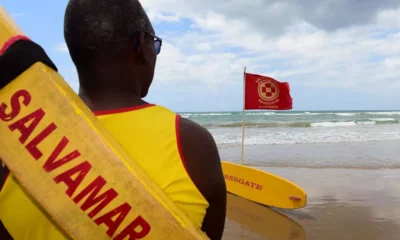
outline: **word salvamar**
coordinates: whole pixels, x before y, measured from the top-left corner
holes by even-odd
[[[132,207],[126,202],[104,214],[93,219],[119,195],[112,187],[100,195],[99,193],[108,182],[102,176],[98,176],[81,191],[77,195],[75,193],[78,188],[90,171],[92,167],[90,162],[86,160],[65,171],[53,178],[56,184],[64,183],[67,187],[66,194],[76,205],[87,197],[80,208],[84,212],[97,204],[97,206],[86,215],[98,225],[104,224],[108,229],[106,233],[110,237],[114,236],[117,229],[121,226]],[[10,124],[8,127],[11,131],[20,131],[19,141],[36,161],[40,160],[43,155],[38,146],[41,142],[45,141],[48,136],[58,128],[53,121],[28,143],[25,143],[47,113],[41,108],[36,110]],[[60,157],[61,152],[66,148],[69,143],[69,139],[64,135],[62,138],[44,163],[42,167],[46,173],[50,173],[54,170],[73,160],[77,161],[81,154],[77,149],[62,157]],[[27,90],[19,90],[11,96],[11,111],[8,110],[8,106],[3,102],[0,106],[0,119],[5,122],[9,122],[15,119],[20,113],[22,104],[26,107],[32,102],[32,96]],[[131,222],[118,234],[114,238],[114,240],[122,240],[129,236],[129,239],[139,239],[143,238],[149,234],[151,228],[148,222],[139,215]],[[135,231],[139,226],[142,231]],[[75,179],[71,178],[76,175]]]

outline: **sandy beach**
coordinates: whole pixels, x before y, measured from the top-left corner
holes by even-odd
[[[316,240],[358,239],[367,240],[398,240],[400,235],[400,176],[399,172],[400,161],[397,157],[400,150],[400,141],[378,141],[372,142],[284,145],[269,145],[245,146],[245,163],[289,179],[304,188],[308,195],[308,206],[302,209],[292,210],[283,210],[273,209],[254,203],[233,195],[228,194],[227,218],[224,239],[238,239],[299,240],[303,239]],[[240,157],[240,147],[220,149],[221,158],[226,161],[238,162]]]

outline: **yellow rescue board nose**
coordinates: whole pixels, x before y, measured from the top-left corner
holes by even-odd
[[[222,166],[227,187],[227,191],[234,194],[249,200],[266,205],[284,209],[296,209],[305,207],[307,203],[307,194],[303,189],[290,181],[281,177],[270,173],[246,166],[228,162],[222,162]]]

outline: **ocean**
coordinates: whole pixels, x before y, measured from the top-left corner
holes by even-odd
[[[265,145],[288,144],[323,143],[334,143],[357,142],[388,140],[400,140],[400,111],[275,111],[246,111],[245,118],[245,145]],[[196,122],[207,128],[212,134],[219,148],[223,148],[233,146],[240,146],[242,139],[242,112],[182,112],[180,116],[187,118]]]

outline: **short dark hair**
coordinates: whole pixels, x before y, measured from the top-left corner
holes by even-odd
[[[70,0],[66,9],[64,21],[64,36],[72,59],[76,65],[83,63],[94,57],[112,55],[117,55],[132,46],[132,39],[135,33],[141,31],[148,31],[151,26],[150,21],[141,4],[138,0]]]

